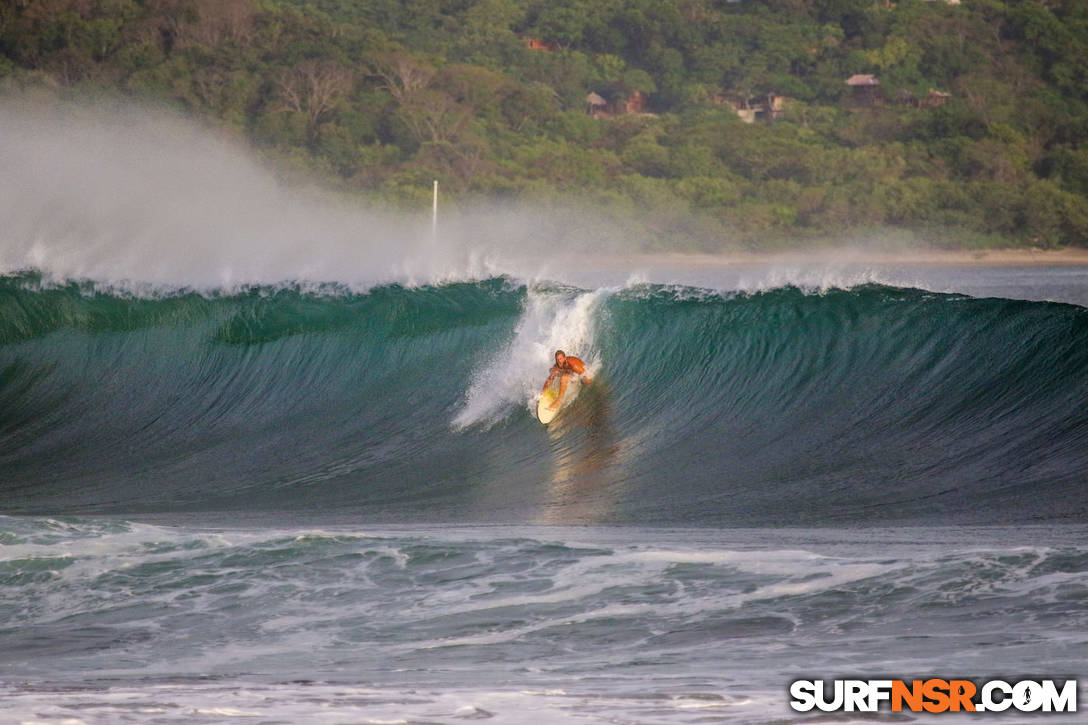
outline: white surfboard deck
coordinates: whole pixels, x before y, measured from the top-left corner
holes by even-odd
[[[581,384],[580,377],[572,375],[568,382],[563,401],[555,408],[549,407],[555,400],[558,395],[560,385],[558,380],[554,381],[543,394],[539,396],[537,406],[537,416],[541,423],[548,424],[566,407],[577,397]]]

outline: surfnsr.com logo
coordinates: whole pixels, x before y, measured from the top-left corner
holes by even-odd
[[[790,684],[790,707],[795,711],[808,712],[815,709],[825,712],[878,712],[886,702],[892,712],[905,711],[934,713],[953,712],[1002,712],[1011,709],[1021,712],[1077,712],[1077,680],[1067,679],[1059,686],[1054,679],[1012,681],[990,680],[979,685],[969,680],[931,678],[924,680],[845,679],[826,682],[822,680],[796,680]]]

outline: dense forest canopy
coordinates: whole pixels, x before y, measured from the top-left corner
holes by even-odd
[[[396,205],[425,206],[433,178],[459,199],[581,199],[608,216],[638,215],[664,247],[791,243],[896,228],[937,244],[1088,245],[1088,0],[899,0],[107,0],[6,0],[0,4],[0,83],[9,94],[43,87],[60,96],[104,92],[164,100],[242,131],[269,154],[328,175],[337,185]]]

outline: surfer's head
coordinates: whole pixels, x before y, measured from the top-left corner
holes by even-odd
[[[566,358],[566,355],[564,351],[560,349],[555,352],[555,360],[557,364],[562,365]]]

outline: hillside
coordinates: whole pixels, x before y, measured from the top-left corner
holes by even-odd
[[[968,0],[962,3],[846,0],[371,0],[17,0],[0,5],[0,84],[9,95],[39,88],[63,98],[107,94],[162,100],[237,130],[279,162],[315,171],[342,189],[397,206],[425,208],[435,177],[462,204],[482,197],[536,201],[576,200],[597,210],[603,219],[638,219],[662,249],[795,246],[848,237],[895,236],[942,247],[1088,245],[1088,2]]]

